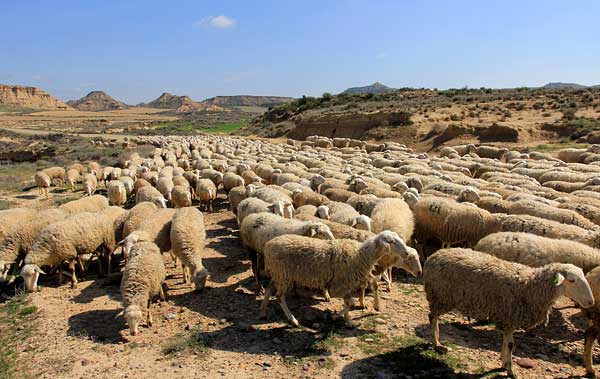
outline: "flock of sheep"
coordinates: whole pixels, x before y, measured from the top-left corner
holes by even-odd
[[[439,334],[439,317],[455,309],[467,317],[492,322],[503,334],[501,365],[512,375],[513,332],[547,322],[556,298],[564,295],[578,303],[591,325],[585,336],[584,362],[587,373],[593,375],[592,348],[600,330],[600,276],[600,146],[561,150],[556,157],[536,152],[526,153],[488,146],[465,145],[442,148],[438,158],[416,153],[399,143],[374,144],[356,140],[313,136],[302,142],[288,140],[286,145],[242,138],[205,136],[201,137],[139,137],[135,142],[156,146],[148,158],[133,152],[119,167],[101,167],[96,162],[51,168],[38,172],[34,178],[42,194],[56,181],[75,187],[80,180],[87,196],[49,210],[18,208],[0,212],[0,268],[3,280],[19,269],[28,290],[34,291],[43,267],[58,272],[59,283],[66,274],[75,287],[77,270],[84,271],[95,261],[101,273],[111,271],[111,256],[124,260],[121,288],[124,318],[135,335],[144,316],[151,325],[150,303],[154,296],[164,296],[165,267],[161,253],[170,252],[174,262],[181,261],[183,279],[200,291],[210,277],[201,260],[206,236],[201,210],[211,212],[219,190],[225,191],[239,225],[242,243],[248,250],[258,294],[264,294],[259,316],[266,317],[270,298],[275,295],[291,325],[300,325],[286,304],[286,296],[295,288],[312,289],[327,300],[333,296],[345,300],[340,315],[348,326],[353,325],[348,313],[358,296],[360,306],[365,307],[365,290],[371,289],[375,309],[380,310],[380,280],[390,289],[393,267],[401,268],[418,278],[422,276],[429,307],[430,328],[435,347],[444,351]],[[103,182],[108,197],[93,194]],[[270,278],[265,290],[262,278]]]

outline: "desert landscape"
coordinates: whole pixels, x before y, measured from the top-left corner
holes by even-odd
[[[570,379],[595,377],[600,369],[600,80],[596,2],[398,2],[194,2],[59,2],[9,2],[0,5],[0,32],[7,58],[0,60],[0,379],[291,378],[314,379]]]

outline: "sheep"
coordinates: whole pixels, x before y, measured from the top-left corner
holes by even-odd
[[[262,263],[262,254],[265,244],[274,237],[285,234],[294,234],[326,239],[334,239],[332,232],[326,225],[321,222],[315,221],[302,221],[294,219],[287,219],[271,213],[263,212],[249,215],[245,218],[240,227],[240,235],[243,245],[249,250],[252,263],[252,268],[257,284],[258,291],[262,292],[263,288],[260,282],[260,270]]]
[[[587,273],[586,278],[594,295],[595,303],[593,307],[582,309],[583,316],[587,318],[589,326],[585,333],[583,360],[586,372],[586,376],[591,377],[595,377],[595,371],[593,367],[593,360],[592,358],[594,342],[600,338],[600,266]]]
[[[361,196],[362,195],[371,194],[376,196],[379,198],[402,198],[402,194],[398,192],[394,191],[371,186],[364,189],[360,191]]]
[[[254,186],[248,189],[248,185],[246,195],[249,197],[255,197],[260,199],[268,203],[272,203],[277,201],[281,201],[285,203],[293,203],[292,198],[283,192],[272,187],[256,188],[256,190]]]
[[[357,229],[351,226],[325,219],[321,219],[315,216],[317,209],[316,207],[308,205],[297,209],[300,211],[295,213],[294,218],[304,221],[317,221],[326,225],[336,239],[350,239],[363,242],[374,234],[366,230]],[[314,212],[311,214],[312,208],[307,207],[314,207]]]
[[[152,184],[146,180],[142,178],[139,178],[134,181],[134,186],[133,193],[137,194],[140,189],[147,186],[152,187]]]
[[[553,239],[532,234],[516,232],[502,232],[489,235],[481,239],[473,249],[493,255],[504,260],[519,263],[533,267],[537,267],[552,263],[569,263],[581,268],[585,274],[600,265],[600,251],[587,245],[574,241],[563,239]]]
[[[371,227],[372,221],[370,217],[365,215],[361,215],[351,206],[347,204],[339,202],[331,202],[327,204],[319,207],[326,207],[328,211],[329,220],[354,227],[363,230],[371,231]]]
[[[211,169],[205,169],[200,171],[200,178],[208,179],[212,181],[214,184],[217,189],[221,183],[222,185],[224,176],[221,172]]]
[[[318,206],[329,203],[329,199],[325,196],[321,194],[313,192],[304,192],[300,189],[295,189],[292,194],[292,200],[295,207],[299,207],[305,205],[311,205]]]
[[[250,192],[254,190],[254,185],[250,185],[246,188],[241,186],[235,187],[230,190],[228,194],[228,199],[230,206],[231,210],[234,214],[237,214],[237,208],[240,202],[247,197],[247,192]]]
[[[88,164],[88,173],[93,173],[96,177],[97,180],[100,180],[102,177],[102,169],[99,163],[92,161],[91,160]]]
[[[115,234],[115,241],[120,241],[123,237],[123,229],[125,222],[128,218],[130,211],[117,206],[111,206],[107,208],[98,213],[106,215],[113,223],[113,227]]]
[[[324,241],[296,235],[285,235],[277,237],[267,242],[264,249],[265,269],[271,276],[272,280],[265,294],[261,307],[260,316],[264,319],[271,295],[275,292],[283,310],[292,325],[298,327],[299,323],[287,307],[285,296],[288,290],[294,287],[303,287],[325,291],[335,297],[343,297],[345,306],[340,314],[349,328],[353,326],[349,314],[352,293],[363,288],[369,283],[373,285],[375,279],[371,273],[376,262],[385,256],[397,257],[401,266],[416,276],[420,276],[422,271],[418,256],[414,250],[410,250],[395,232],[385,231],[361,243],[350,240],[342,240]],[[375,289],[375,307],[379,308],[379,298]]]
[[[442,249],[427,260],[424,267],[424,283],[427,300],[429,304],[429,318],[434,347],[439,350],[444,349],[440,342],[438,318],[455,309],[465,316],[481,320],[490,320],[503,334],[503,341],[501,357],[502,366],[510,376],[515,376],[512,369],[513,333],[520,329],[529,329],[544,322],[547,324],[552,305],[559,296],[566,295],[584,307],[591,307],[594,303],[593,295],[581,269],[573,265],[555,263],[537,268],[530,268],[517,263],[507,262],[487,254],[467,249]]]
[[[329,198],[332,201],[343,202],[347,202],[351,197],[356,196],[356,193],[347,190],[342,188],[328,188],[322,192],[322,194]]]
[[[127,203],[127,194],[124,186],[122,182],[118,180],[111,180],[108,185],[107,189],[107,193],[110,205],[123,206]]]
[[[404,241],[410,241],[411,238],[414,231],[414,217],[409,206],[404,200],[387,198],[380,201],[374,208],[371,214],[372,228],[374,233],[378,233],[387,230],[395,231]]]
[[[174,184],[171,178],[172,177],[160,177],[157,182],[156,189],[163,195],[167,201],[171,202],[172,198],[171,195]]]
[[[65,180],[66,173],[64,168],[60,167],[51,167],[49,168],[43,169],[42,172],[46,173],[50,178],[52,183],[55,179],[56,180],[62,185],[64,184]]]
[[[82,180],[82,188],[84,192],[87,196],[91,196],[95,193],[97,186],[97,178],[95,174],[95,172],[90,172],[92,173],[85,174]]]
[[[101,195],[94,195],[92,196],[86,197],[69,202],[61,205],[59,209],[66,211],[71,214],[74,214],[82,212],[97,212],[102,210],[108,207],[109,203],[107,198]]]
[[[528,200],[521,200],[512,203],[509,212],[511,214],[525,214],[559,222],[565,224],[573,225],[581,227],[585,229],[594,229],[598,226],[576,212],[568,209],[557,208],[534,201]]]
[[[509,213],[512,203],[508,201],[494,197],[490,196],[483,196],[475,202],[475,205],[482,209],[486,210],[491,213]]]
[[[148,326],[152,326],[152,317],[150,311],[150,306],[152,299],[158,295],[163,301],[165,297],[162,286],[166,276],[166,272],[160,251],[156,245],[151,242],[138,242],[131,248],[131,256],[124,269],[120,288],[121,292],[123,311],[116,316],[123,315],[129,327],[131,335],[137,335],[139,332],[139,325],[145,310]]]
[[[154,203],[158,206],[162,208],[167,208],[166,200],[162,194],[155,188],[151,186],[146,186],[139,188],[136,194],[136,199],[135,197],[136,204],[149,201]]]
[[[595,224],[600,226],[600,207],[595,206],[590,204],[586,204],[579,202],[575,202],[573,203],[569,202],[559,204],[559,208],[572,210],[578,213]]]
[[[361,214],[365,215],[370,216],[373,210],[382,199],[380,199],[373,195],[356,195],[348,199],[347,203],[357,210]]]
[[[236,174],[232,172],[226,172],[223,177],[223,186],[227,194],[232,188],[240,186],[244,187],[245,185],[245,181],[241,176]]]
[[[199,179],[196,186],[196,197],[200,202],[200,208],[202,209],[204,205],[204,210],[212,212],[213,210],[213,202],[217,196],[217,186],[209,179]]]
[[[77,282],[75,271],[75,266],[79,255],[86,254],[92,254],[101,249],[104,254],[109,254],[115,249],[115,236],[113,222],[107,215],[101,213],[83,212],[72,216],[62,221],[58,221],[48,225],[38,235],[34,244],[24,260],[24,266],[21,271],[27,290],[33,293],[37,288],[37,280],[43,266],[56,266],[68,261],[72,288],[76,288]],[[62,267],[59,273],[59,283],[62,283]]]
[[[160,248],[161,252],[166,252],[171,250],[170,231],[172,219],[176,211],[173,209],[159,209],[149,217],[141,222],[137,228],[126,235],[124,234],[124,239],[119,241],[118,245],[123,247],[123,253],[126,259],[129,257],[132,246],[136,243],[142,241],[150,241],[155,243]]]
[[[74,168],[71,169],[69,169],[66,173],[67,183],[71,186],[71,190],[74,191],[76,190],[76,185],[77,181],[80,177],[80,174],[78,170]]]
[[[172,218],[170,236],[173,254],[180,259],[182,264],[184,283],[188,283],[191,274],[191,281],[194,285],[196,290],[204,289],[209,272],[203,267],[201,256],[204,248],[206,236],[203,217],[202,213],[196,209],[191,207],[185,207],[177,210]]]
[[[123,238],[128,236],[132,232],[137,229],[147,220],[151,218],[153,214],[157,212],[158,209],[155,203],[149,202],[142,202],[135,205],[129,212],[123,226]]]
[[[600,233],[591,231],[572,225],[567,225],[554,221],[527,215],[497,215],[500,222],[500,229],[491,232],[522,232],[529,233],[555,239],[566,239],[580,242],[592,247],[600,248]]]
[[[47,199],[49,197],[48,193],[48,189],[52,184],[52,182],[50,176],[46,173],[42,171],[39,172],[37,172],[34,176],[34,180],[38,188],[38,194],[41,195],[45,195]]]
[[[125,189],[127,198],[129,198],[132,193],[134,193],[134,180],[129,176],[122,176],[117,179],[121,182],[122,182]]]
[[[191,189],[189,186],[179,185],[175,185],[172,190],[171,195],[171,202],[174,208],[178,208],[189,207],[192,205],[192,200]]]
[[[238,225],[241,225],[245,217],[251,214],[265,212],[273,213],[285,218],[291,218],[291,212],[284,212],[285,207],[293,206],[288,203],[286,204],[280,201],[270,204],[263,201],[257,198],[246,198],[238,205],[237,218]],[[290,217],[286,217],[287,214]]]

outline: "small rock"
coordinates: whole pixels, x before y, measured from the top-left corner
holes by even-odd
[[[216,326],[216,322],[212,321],[211,321],[207,324],[210,326]]]
[[[549,361],[549,357],[548,356],[544,354],[539,353],[534,355],[534,356],[537,360],[538,359],[546,361]]]
[[[518,365],[523,368],[528,369],[532,369],[536,367],[536,363],[532,360],[527,358],[520,358],[516,360],[517,365]]]
[[[381,318],[377,318],[373,319],[373,322],[377,324],[386,324],[386,320],[385,320]]]
[[[171,321],[169,320],[174,320],[176,318],[176,314],[171,312],[169,312],[164,315],[164,317],[165,319]]]
[[[365,338],[364,340],[365,342],[369,342],[369,343],[374,341],[374,339],[372,338]]]
[[[282,342],[281,340],[277,338],[273,338],[272,341],[273,343],[277,344],[281,344]]]
[[[262,365],[264,367],[271,367],[271,364],[268,362],[263,362]]]
[[[224,318],[223,318],[219,320],[220,325],[221,324],[224,324],[228,321]]]
[[[87,366],[92,363],[91,362],[91,361],[88,360],[84,358],[83,360],[82,358],[81,365],[83,366]]]
[[[347,353],[340,353],[339,356],[342,357],[347,357],[350,355]]]
[[[302,370],[304,371],[308,371],[310,368],[308,364],[304,364],[306,365],[303,365]]]

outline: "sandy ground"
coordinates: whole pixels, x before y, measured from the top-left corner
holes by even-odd
[[[296,329],[288,326],[276,300],[271,302],[269,320],[258,320],[258,308],[262,299],[254,295],[254,285],[250,265],[240,241],[235,220],[227,207],[225,196],[221,194],[215,213],[204,214],[208,238],[203,261],[211,274],[206,289],[198,294],[182,282],[180,269],[175,269],[168,254],[163,255],[168,271],[166,301],[153,304],[154,327],[142,327],[140,335],[131,337],[123,319],[115,317],[120,310],[119,272],[107,278],[98,278],[90,272],[75,290],[66,285],[57,287],[55,276],[42,278],[40,291],[31,295],[32,302],[39,308],[37,332],[19,348],[21,356],[28,365],[29,372],[40,378],[340,378],[469,378],[496,377],[495,369],[499,366],[500,335],[489,325],[478,325],[454,314],[447,314],[441,327],[442,339],[452,350],[445,356],[439,356],[428,346],[427,305],[420,281],[397,271],[392,292],[383,294],[385,309],[381,314],[371,309],[371,298],[367,299],[369,310],[356,309],[350,312],[357,328],[349,329],[331,315],[342,308],[339,298],[327,304],[318,297],[290,297],[288,304],[303,326]],[[571,378],[583,374],[581,359],[584,319],[572,308],[553,312],[549,326],[516,335],[515,361],[526,357],[533,368],[525,369],[514,364],[521,378]],[[19,205],[39,204],[33,189],[26,200],[19,199]],[[567,299],[562,299],[557,306],[571,305]]]

